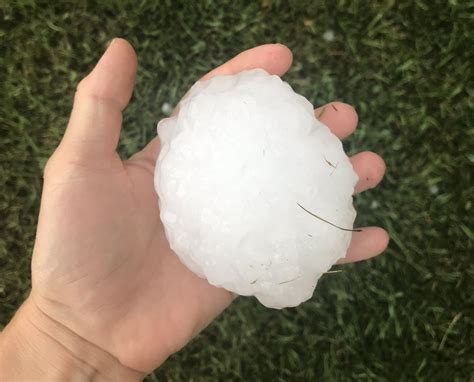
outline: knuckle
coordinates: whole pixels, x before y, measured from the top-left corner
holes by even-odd
[[[58,158],[59,154],[57,148],[56,150],[49,158],[46,162],[46,163],[43,170],[43,178],[45,179],[49,178],[55,174],[53,173],[57,173],[59,168],[60,159]]]

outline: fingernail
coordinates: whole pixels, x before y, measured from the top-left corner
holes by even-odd
[[[106,43],[106,51],[110,46],[116,39],[117,38],[115,38],[114,38],[110,40]]]

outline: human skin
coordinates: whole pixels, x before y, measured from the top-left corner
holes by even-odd
[[[235,296],[225,290],[212,286],[188,270],[170,249],[160,220],[157,199],[153,186],[154,167],[159,151],[159,141],[155,138],[142,150],[123,162],[116,151],[122,124],[122,112],[129,102],[134,86],[137,62],[133,47],[123,39],[114,39],[94,69],[78,86],[70,119],[62,141],[47,163],[44,174],[44,185],[32,265],[32,291],[0,336],[0,380],[23,379],[66,380],[78,378],[93,380],[139,380],[147,373],[158,367],[171,355],[183,347],[233,301]],[[279,44],[267,44],[245,51],[202,77],[206,79],[219,74],[233,74],[245,69],[262,68],[272,74],[283,75],[291,65],[292,55],[288,48]],[[342,263],[368,259],[381,253],[387,247],[388,235],[381,227],[368,227],[354,234],[348,253]],[[341,139],[350,135],[357,127],[357,114],[351,106],[340,102],[333,102],[315,110],[315,115]],[[383,159],[371,152],[363,152],[351,157],[352,164],[360,179],[355,189],[356,194],[375,186],[382,180],[385,169]]]

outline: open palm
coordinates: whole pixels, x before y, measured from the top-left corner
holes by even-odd
[[[132,369],[147,372],[159,366],[169,355],[178,350],[232,302],[233,296],[225,290],[212,286],[189,271],[169,248],[159,216],[158,203],[153,187],[153,171],[160,144],[156,138],[143,150],[123,163],[116,152],[122,121],[121,114],[132,94],[136,69],[136,58],[132,47],[125,40],[115,39],[93,71],[79,84],[70,121],[63,140],[47,165],[40,216],[32,266],[33,284],[31,299],[44,314],[115,357],[124,365]],[[242,70],[260,67],[274,74],[283,75],[292,63],[291,51],[281,45],[263,45],[246,51],[209,73],[204,78],[219,74],[232,74]],[[388,237],[382,228],[370,227],[355,235],[345,261],[357,261],[377,255],[386,247]],[[357,115],[349,105],[336,102],[315,110],[316,115],[341,138],[348,136],[357,126]],[[382,179],[385,163],[375,154],[367,152],[352,157],[352,163],[360,178],[356,192],[373,187]]]

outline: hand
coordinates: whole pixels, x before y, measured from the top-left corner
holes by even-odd
[[[154,166],[159,150],[159,142],[156,138],[143,150],[123,163],[116,152],[121,128],[122,113],[132,95],[137,64],[134,50],[125,40],[115,39],[94,69],[78,86],[71,117],[64,138],[46,166],[40,215],[32,266],[32,291],[20,315],[30,314],[34,326],[61,343],[52,327],[64,329],[76,344],[72,353],[83,344],[109,357],[136,376],[158,367],[167,357],[181,348],[232,302],[233,296],[228,292],[210,285],[189,271],[169,248],[159,216],[157,197],[153,187]],[[283,75],[291,65],[293,54],[283,45],[264,45],[246,51],[205,75],[204,80],[219,74],[233,74],[242,70],[260,67],[273,74]],[[340,138],[345,138],[356,129],[357,115],[351,106],[337,101],[315,110],[316,115]],[[387,246],[388,236],[382,228],[370,227],[354,235],[345,262],[362,260],[379,254]],[[360,192],[373,187],[382,179],[385,167],[382,159],[374,153],[364,152],[354,156],[351,161],[360,178],[355,191]]]

